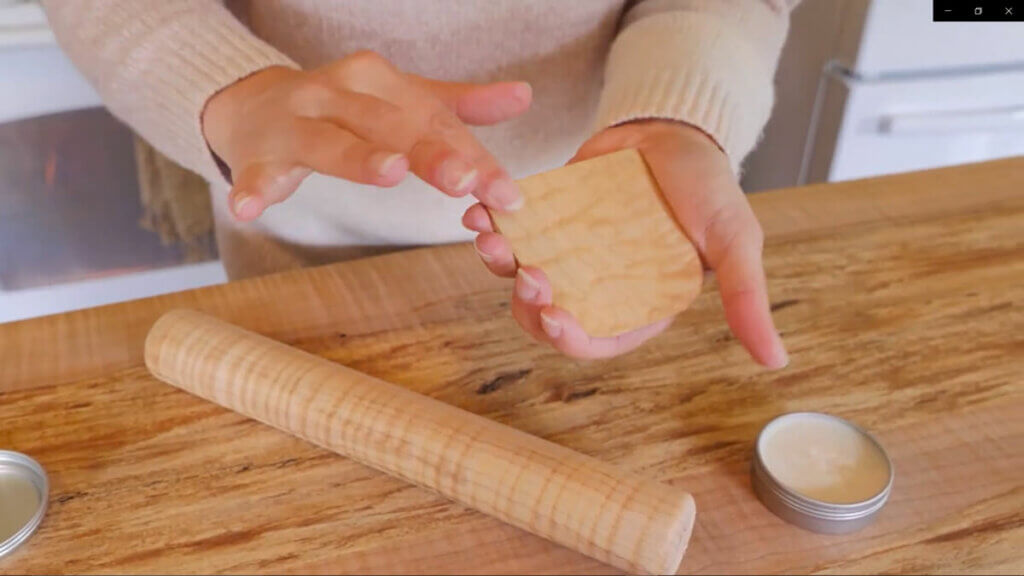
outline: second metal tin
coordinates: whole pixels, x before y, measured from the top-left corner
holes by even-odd
[[[46,511],[49,487],[47,475],[41,465],[33,459],[23,454],[16,452],[0,450],[0,558],[12,552],[33,534],[41,522]]]

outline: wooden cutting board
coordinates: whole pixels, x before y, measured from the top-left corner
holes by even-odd
[[[487,275],[468,245],[419,250],[0,326],[0,447],[29,453],[47,467],[52,485],[49,513],[34,538],[0,563],[0,572],[610,572],[610,568],[159,383],[142,368],[142,340],[153,319],[172,306],[200,309],[368,373],[687,490],[697,498],[698,522],[682,568],[684,572],[1024,572],[1024,241],[1024,157],[1001,161],[870,180],[779,191],[750,197],[767,233],[766,258],[775,316],[793,358],[789,368],[774,374],[757,369],[726,330],[713,281],[668,332],[629,356],[602,362],[573,362],[523,337],[506,310],[511,284]],[[747,479],[753,438],[761,426],[780,412],[817,409],[851,419],[878,435],[897,467],[892,498],[875,525],[853,535],[827,536],[802,531],[775,518],[755,500]]]

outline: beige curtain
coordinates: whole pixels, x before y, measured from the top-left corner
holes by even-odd
[[[141,226],[158,234],[163,245],[176,245],[182,248],[186,261],[194,262],[217,258],[213,230],[213,219],[207,182],[199,176],[183,168],[164,156],[142,139],[135,136],[135,153],[143,214],[140,220]]]

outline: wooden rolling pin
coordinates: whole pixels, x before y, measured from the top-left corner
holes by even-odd
[[[462,504],[624,570],[656,574],[676,573],[687,545],[695,516],[695,503],[690,493],[619,470],[585,455],[199,313],[177,309],[162,316],[151,329],[145,343],[145,364],[156,377],[184,390],[404,480],[431,489]]]

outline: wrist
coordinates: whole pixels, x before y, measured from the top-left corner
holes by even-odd
[[[249,104],[253,97],[259,95],[284,78],[298,71],[282,66],[272,66],[261,69],[222,88],[207,100],[201,114],[201,129],[208,146],[215,156],[223,161],[227,159],[230,139],[236,119],[246,117]]]
[[[624,122],[614,126],[633,126],[640,130],[681,137],[702,143],[709,143],[724,154],[725,150],[713,136],[698,126],[684,121],[666,118],[644,118]]]

